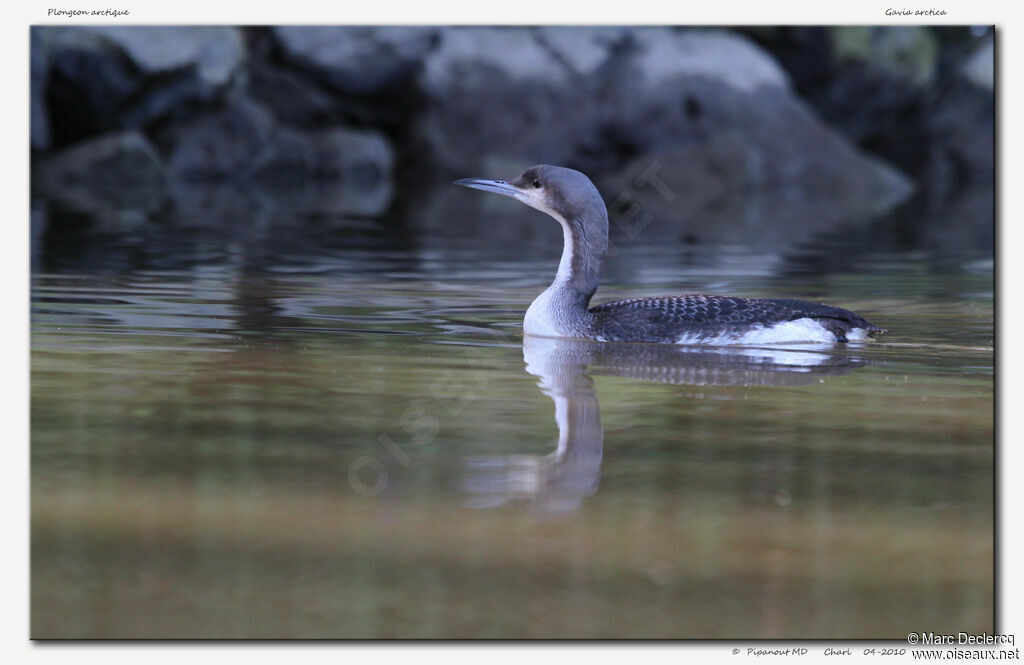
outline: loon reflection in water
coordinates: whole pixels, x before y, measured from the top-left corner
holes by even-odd
[[[555,402],[555,418],[559,434],[555,451],[546,455],[478,456],[467,458],[463,490],[470,495],[469,505],[480,508],[496,507],[510,501],[526,502],[538,511],[552,513],[574,511],[585,498],[594,494],[599,486],[603,446],[603,429],[600,418],[600,404],[594,388],[593,375],[617,376],[678,385],[701,386],[809,385],[828,375],[840,375],[866,363],[863,359],[846,354],[822,352],[820,346],[773,348],[706,347],[701,349],[655,344],[604,344],[588,341],[525,336],[523,350],[526,371],[538,378],[538,387]]]
[[[547,165],[536,165],[514,180],[461,179],[454,184],[509,196],[554,217],[563,229],[563,252],[554,282],[530,305],[524,320],[524,331],[532,335],[595,340],[605,342],[644,342],[686,344],[754,344],[804,342],[844,342],[863,339],[885,331],[858,315],[837,307],[792,299],[758,299],[697,295],[629,299],[590,307],[590,300],[596,291],[608,244],[608,217],[604,201],[589,178],[576,170]]]

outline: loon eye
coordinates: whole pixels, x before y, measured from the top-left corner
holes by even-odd
[[[532,183],[533,187],[536,188],[540,188],[541,186],[541,181],[538,179],[534,179]]]

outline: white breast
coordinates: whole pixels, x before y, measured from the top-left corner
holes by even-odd
[[[559,324],[556,310],[552,305],[552,293],[550,288],[539,295],[528,308],[524,321],[524,330],[527,334],[551,337],[564,337],[568,336]]]

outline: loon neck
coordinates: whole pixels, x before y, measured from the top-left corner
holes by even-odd
[[[592,197],[564,212],[545,206],[534,206],[556,219],[563,229],[563,250],[557,273],[551,285],[535,299],[526,313],[523,329],[529,334],[554,337],[588,337],[593,316],[588,309],[590,301],[598,287],[601,271],[608,247],[608,216],[603,202],[594,188]]]
[[[596,219],[580,216],[569,219],[556,216],[563,230],[563,249],[557,273],[553,282],[548,290],[558,293],[564,303],[574,305],[586,310],[592,297],[599,286],[600,276],[607,250],[608,240],[608,227],[607,216],[602,203],[599,215]]]

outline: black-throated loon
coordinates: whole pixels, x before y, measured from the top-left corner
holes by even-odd
[[[461,179],[454,184],[510,196],[555,218],[563,229],[564,247],[555,281],[530,306],[524,319],[524,331],[529,335],[589,339],[606,342],[643,342],[689,344],[757,344],[795,342],[844,342],[862,339],[885,331],[852,312],[832,306],[791,299],[757,299],[702,295],[688,295],[629,299],[588,307],[599,285],[599,277],[608,246],[608,219],[606,207],[597,189],[586,175],[571,169],[547,165],[535,165],[513,180]]]

